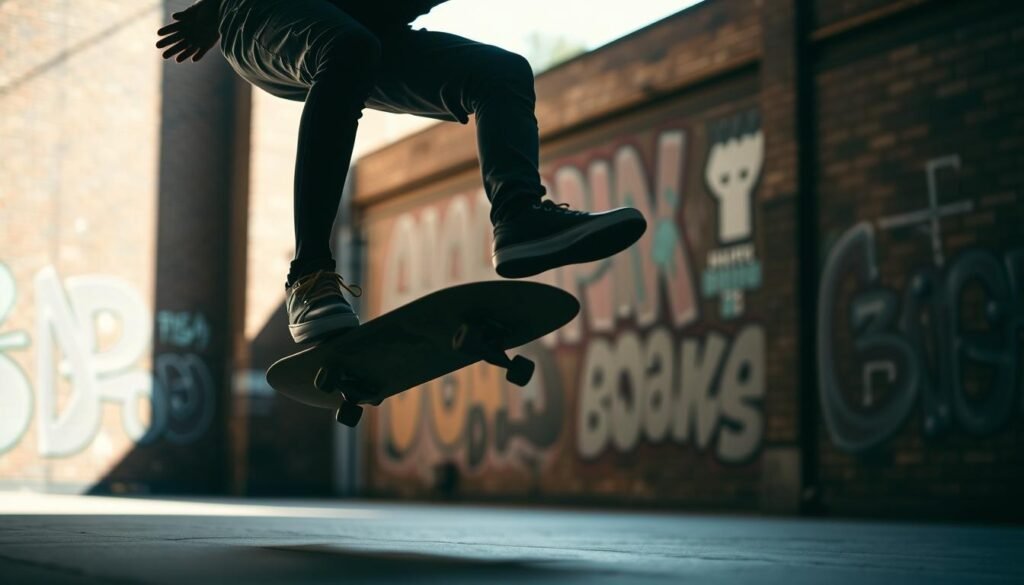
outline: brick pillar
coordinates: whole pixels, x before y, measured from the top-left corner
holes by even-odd
[[[774,390],[765,397],[767,419],[760,508],[766,511],[789,513],[798,511],[802,486],[802,460],[800,412],[801,397],[808,389],[800,373],[810,356],[801,334],[801,299],[808,299],[798,279],[805,250],[799,245],[802,226],[799,209],[806,194],[800,187],[800,134],[797,116],[801,114],[798,74],[798,20],[799,0],[775,0],[761,8],[762,52],[760,101],[762,130],[765,138],[764,170],[757,198],[761,209],[765,255],[772,263],[766,266],[765,285],[779,301],[779,309],[770,316],[765,328],[773,337],[774,350],[767,366],[768,386]]]
[[[230,398],[231,326],[230,301],[232,270],[232,220],[236,95],[238,87],[234,74],[218,53],[211,51],[200,63],[165,61],[163,67],[161,118],[159,143],[155,275],[153,307],[154,321],[152,356],[154,382],[158,385],[153,412],[166,440],[137,446],[107,477],[108,481],[145,475],[155,491],[223,493],[228,479],[228,405]],[[163,22],[171,22],[171,14],[189,7],[191,0],[166,0]]]

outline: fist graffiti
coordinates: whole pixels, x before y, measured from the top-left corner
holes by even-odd
[[[749,239],[752,233],[752,194],[761,173],[764,156],[764,140],[758,113],[752,111],[712,124],[711,132],[711,145],[705,170],[705,180],[709,190],[718,202],[718,235],[720,243],[727,244]]]

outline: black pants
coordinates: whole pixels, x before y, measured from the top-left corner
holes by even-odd
[[[447,33],[411,29],[408,25],[372,25],[372,30],[327,0],[223,0],[221,17],[222,50],[234,70],[250,83],[278,97],[305,102],[299,131],[294,190],[296,257],[290,277],[334,266],[330,248],[330,236],[349,166],[359,118],[364,107],[467,123],[471,113],[476,117],[478,148],[485,190],[492,204],[491,219],[493,223],[525,204],[533,203],[544,194],[538,171],[539,146],[533,74],[527,60],[513,53]]]

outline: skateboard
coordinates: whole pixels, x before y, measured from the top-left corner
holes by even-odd
[[[487,281],[454,286],[427,295],[341,334],[279,360],[268,369],[267,380],[271,387],[292,399],[310,406],[336,410],[337,421],[352,428],[357,425],[365,405],[378,406],[387,398],[480,361],[485,361],[506,369],[506,380],[523,387],[532,379],[534,363],[522,356],[509,357],[506,350],[524,345],[565,325],[578,314],[581,305],[573,295],[549,285],[524,281]]]

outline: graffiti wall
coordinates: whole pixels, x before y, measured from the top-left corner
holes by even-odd
[[[62,481],[88,481],[88,474],[62,476],[61,470],[84,466],[94,473],[109,471],[104,464],[130,447],[164,441],[181,446],[193,443],[211,428],[215,406],[214,383],[204,356],[210,345],[210,326],[204,315],[159,311],[155,316],[138,290],[122,278],[103,275],[87,275],[62,278],[52,265],[37,271],[28,291],[20,291],[8,266],[0,264],[0,316],[7,318],[16,310],[35,313],[34,328],[4,331],[0,340],[0,393],[5,406],[0,431],[0,452],[12,459],[31,453]],[[154,353],[154,334],[158,342],[173,349]],[[22,470],[11,469],[5,480],[15,480]],[[23,481],[38,479],[28,472]],[[23,359],[34,352],[34,359]]]
[[[167,82],[163,66],[149,39],[179,3],[80,3],[4,4],[0,11],[0,34],[11,43],[0,58],[5,75],[0,90],[0,276],[0,489],[85,490],[212,490],[219,486],[219,438],[224,355],[223,287],[218,281],[226,271],[212,242],[227,231],[223,219],[227,162],[221,135],[231,94],[225,91],[226,67],[215,63],[193,69],[188,83]]]
[[[821,228],[823,241],[816,321],[821,426],[821,474],[827,505],[854,509],[866,507],[871,499],[885,500],[887,506],[913,510],[949,498],[964,513],[989,509],[1019,499],[1024,402],[1021,340],[1024,332],[1024,190],[1020,170],[1021,135],[1024,107],[1010,96],[1022,81],[1020,70],[1009,72],[1012,40],[1002,31],[1024,22],[1020,11],[996,22],[983,9],[962,7],[896,26],[876,39],[877,53],[839,43],[826,52],[818,83],[821,96]],[[860,72],[870,69],[880,73],[864,79]],[[854,112],[849,103],[868,104]]]
[[[650,228],[638,245],[610,260],[558,269],[535,278],[574,293],[583,303],[579,317],[564,328],[520,350],[539,366],[533,381],[524,389],[505,382],[502,370],[481,363],[391,399],[374,412],[370,449],[373,488],[382,492],[423,493],[459,481],[459,489],[483,495],[525,494],[722,500],[755,490],[758,456],[765,438],[765,363],[769,353],[768,334],[759,318],[763,260],[758,239],[757,189],[762,169],[764,138],[757,109],[735,98],[750,86],[728,88],[733,104],[699,108],[687,103],[546,150],[542,174],[551,198],[579,209],[600,210],[628,204],[643,211]],[[468,176],[464,187],[438,191],[369,212],[370,312],[378,315],[432,291],[458,283],[496,278],[490,259],[491,231],[488,200]],[[725,498],[715,488],[730,486]]]
[[[495,368],[477,365],[392,400],[372,412],[367,457],[371,492],[383,494],[431,494],[662,503],[915,517],[1019,518],[1024,464],[1024,235],[1024,100],[1020,100],[1024,7],[988,0],[966,3],[867,0],[761,3],[714,0],[699,5],[536,79],[544,180],[552,198],[589,211],[630,204],[645,214],[650,228],[638,245],[608,261],[564,268],[537,277],[579,296],[582,312],[569,326],[522,349],[539,364],[535,381],[526,389],[508,386]],[[492,279],[488,209],[470,151],[473,135],[439,125],[361,160],[356,199],[368,245],[367,306],[372,317],[451,283]]]
[[[925,169],[928,198],[927,208],[855,224],[839,237],[825,263],[819,301],[819,354],[821,361],[821,397],[827,426],[834,443],[841,449],[856,453],[881,445],[902,427],[913,408],[920,406],[924,436],[934,438],[958,430],[984,437],[1002,429],[1018,410],[1016,382],[1020,375],[1018,331],[1023,325],[1021,310],[1024,247],[1021,242],[1009,242],[1009,249],[1000,250],[971,246],[957,251],[948,259],[942,228],[945,219],[976,212],[972,198],[940,204],[937,175],[941,171],[960,174],[960,156],[951,155],[926,162]],[[904,278],[902,291],[882,281],[879,265],[886,262],[878,241],[894,230],[913,230],[926,240],[931,260],[913,268]],[[839,363],[854,357],[861,375],[852,378],[858,390],[852,409],[838,375]],[[834,319],[844,279],[852,281],[852,294],[843,299],[849,320]],[[848,328],[849,346],[837,351],[836,324]],[[970,379],[982,370],[988,370],[984,380]]]

